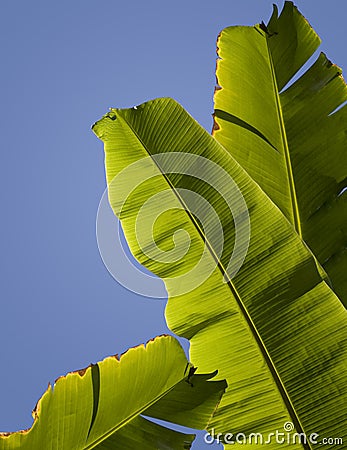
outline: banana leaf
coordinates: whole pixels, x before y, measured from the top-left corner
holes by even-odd
[[[315,62],[297,81],[286,87],[298,70],[306,63],[320,44],[320,39],[292,2],[286,2],[280,16],[276,6],[267,26],[263,24],[252,27],[230,27],[223,30],[218,38],[217,83],[214,98],[215,107],[213,135],[230,153],[261,187],[283,212],[312,251],[328,275],[334,290],[347,306],[347,190],[347,160],[346,156],[347,140],[347,106],[340,108],[347,100],[347,88],[341,74],[341,69],[329,61],[322,52]]]
[[[346,310],[319,272],[315,258],[285,216],[227,150],[210,135],[174,100],[165,98],[151,101],[130,109],[113,109],[93,126],[94,133],[104,142],[106,171],[110,204],[121,221],[130,249],[139,262],[164,280],[169,297],[166,312],[167,325],[176,333],[189,339],[191,360],[200,370],[208,372],[217,369],[220,377],[227,379],[228,387],[208,428],[213,433],[273,433],[277,430],[282,431],[285,423],[290,422],[298,433],[319,433],[321,438],[333,436],[346,437],[345,410],[347,399],[346,353],[347,327]],[[291,448],[314,448],[309,444],[291,444]],[[268,448],[279,448],[274,442]]]
[[[141,415],[202,429],[206,426],[226,386],[224,381],[207,381],[216,374],[198,375],[187,361],[183,350],[176,339],[170,336],[160,336],[144,345],[132,348],[120,357],[109,357],[102,361],[85,369],[70,373],[58,379],[52,389],[50,385],[33,411],[34,423],[30,429],[12,433],[0,433],[0,450],[28,450],[48,449],[67,450],[112,449],[128,450],[139,449],[189,449],[194,439],[194,435],[181,433],[159,425]]]

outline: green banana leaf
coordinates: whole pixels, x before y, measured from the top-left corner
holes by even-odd
[[[13,433],[0,433],[0,450],[26,450],[50,449],[65,450],[110,449],[128,450],[143,449],[147,450],[160,449],[189,449],[195,435],[181,433],[161,426],[142,417],[142,414],[155,418],[202,429],[206,426],[226,386],[225,382],[207,381],[217,373],[205,375],[192,374],[192,366],[188,364],[183,350],[176,339],[171,336],[160,336],[144,345],[132,348],[120,357],[109,357],[102,361],[85,369],[70,373],[56,381],[54,389],[50,386],[39,401],[33,413],[34,423],[30,429]]]
[[[228,387],[208,428],[211,433],[261,433],[266,437],[268,433],[283,432],[284,423],[291,422],[297,432],[318,433],[321,438],[333,436],[346,438],[347,429],[344,425],[347,399],[347,320],[346,311],[336,295],[321,277],[314,257],[287,219],[250,176],[213,137],[209,134],[174,100],[165,98],[151,101],[130,109],[113,109],[92,127],[95,133],[104,143],[106,172],[110,204],[121,221],[130,249],[139,262],[164,280],[169,296],[166,312],[169,327],[177,334],[190,339],[191,360],[200,370],[208,372],[217,368],[220,377],[227,379]],[[314,444],[293,444],[290,448],[313,448]],[[268,448],[278,448],[278,443],[272,443]]]
[[[347,87],[341,75],[341,69],[331,63],[322,52],[315,63],[289,89],[285,87],[295,74],[307,61],[320,44],[320,39],[292,2],[286,2],[279,17],[276,5],[268,26],[263,24],[253,27],[230,27],[223,30],[218,38],[217,87],[214,98],[215,106],[213,135],[221,143],[279,207],[311,249],[331,280],[333,288],[342,301],[347,305],[347,191],[343,191],[347,186],[346,150],[347,146],[347,106],[335,111],[347,101]]]

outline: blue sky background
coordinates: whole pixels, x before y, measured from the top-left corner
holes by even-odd
[[[89,127],[111,107],[129,107],[156,97],[167,96],[175,98],[210,132],[212,121],[216,36],[223,27],[238,24],[251,25],[270,18],[273,0],[161,1],[157,0],[49,1],[1,1],[1,115],[0,190],[2,209],[0,227],[1,248],[0,403],[0,431],[11,431],[32,426],[31,411],[50,382],[69,371],[84,367],[109,355],[118,353],[167,331],[163,315],[165,302],[132,294],[116,283],[104,267],[98,251],[95,234],[95,222],[98,205],[105,186],[102,146]],[[297,0],[296,4],[323,39],[322,49],[341,67],[347,67],[346,44],[347,3],[340,0]],[[201,433],[193,449],[213,448],[203,444]]]

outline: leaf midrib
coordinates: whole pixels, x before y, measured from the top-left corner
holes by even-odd
[[[257,343],[277,386],[284,403],[298,433],[304,433],[304,430],[294,406],[291,401],[288,393],[261,337],[236,288],[223,265],[215,253],[211,244],[205,237],[201,228],[195,218],[190,212],[184,201],[180,196],[175,187],[159,165],[153,158],[152,154],[131,124],[123,117],[118,116],[118,120],[120,117],[130,129],[136,137],[148,155],[157,167],[163,177],[170,187],[195,227],[203,241],[206,245],[223,277],[228,280],[227,284],[239,307]],[[223,146],[219,144],[220,148],[226,153],[227,157],[232,157]],[[304,449],[312,450],[311,445],[303,444]]]
[[[262,32],[265,39],[271,74],[276,105],[276,112],[277,112],[283,149],[286,168],[287,169],[290,199],[292,207],[293,221],[293,225],[298,235],[302,238],[302,234],[299,209],[293,172],[289,148],[281,104],[273,60],[268,41],[272,37],[266,35]],[[283,387],[284,391],[288,399],[290,406],[290,408],[294,415],[290,414],[294,423],[296,426],[298,433],[304,433],[304,428],[287,392],[284,386]],[[303,444],[303,447],[311,450],[313,448],[309,442]]]
[[[261,33],[265,38],[270,66],[270,68],[276,105],[276,112],[277,112],[281,138],[283,148],[285,164],[287,171],[291,206],[293,217],[293,226],[298,234],[302,239],[302,232],[300,220],[300,215],[293,171],[288,143],[283,115],[275,71],[271,52],[269,47],[268,40],[272,37],[264,35],[262,31]]]
[[[187,377],[183,377],[183,378],[179,380],[173,385],[168,389],[161,394],[154,398],[152,401],[135,411],[128,417],[122,421],[105,433],[83,448],[83,450],[90,450],[94,448],[103,442],[110,437],[120,429],[125,426],[137,417],[143,412],[145,411],[164,397],[176,387],[180,382]]]

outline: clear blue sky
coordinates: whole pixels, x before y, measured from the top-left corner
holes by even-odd
[[[106,270],[99,255],[95,235],[95,221],[98,204],[105,187],[102,146],[89,127],[111,107],[129,107],[156,97],[167,96],[175,98],[207,129],[211,129],[212,98],[215,79],[215,39],[221,28],[236,24],[252,25],[262,20],[267,21],[272,11],[272,0],[180,0],[165,2],[161,0],[43,1],[8,0],[1,3],[1,141],[0,186],[2,209],[1,232],[0,421],[0,431],[12,431],[32,425],[31,411],[50,382],[69,371],[84,367],[111,354],[120,353],[167,330],[163,315],[165,301],[153,300],[132,294],[117,284]],[[322,48],[335,63],[347,68],[346,35],[347,3],[340,0],[297,0],[296,3],[323,40]],[[213,448],[203,444],[201,434],[193,449]]]

